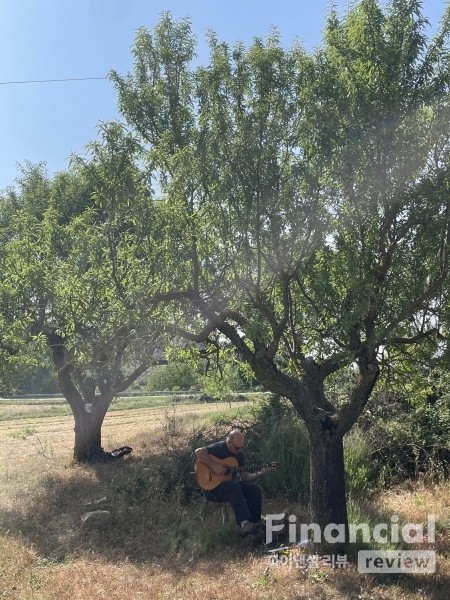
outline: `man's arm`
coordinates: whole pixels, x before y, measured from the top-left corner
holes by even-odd
[[[196,459],[204,464],[210,468],[214,473],[218,475],[222,475],[226,473],[226,468],[222,465],[216,463],[211,459],[206,447],[202,447],[195,450]]]

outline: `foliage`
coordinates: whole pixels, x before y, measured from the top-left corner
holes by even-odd
[[[36,432],[36,428],[27,426],[20,430],[14,431],[8,434],[8,437],[10,437],[13,439],[21,439],[25,440],[26,438],[35,434]]]
[[[47,348],[38,353],[37,345],[30,343],[26,350],[27,356],[18,357],[13,364],[9,363],[9,370],[8,377],[4,377],[1,382],[2,386],[0,392],[5,395],[26,394],[54,394],[60,391],[56,374]]]
[[[344,459],[346,479],[346,490],[348,494],[360,493],[370,488],[375,483],[370,481],[370,474],[373,477],[372,447],[366,436],[357,428],[354,428],[350,434],[346,437],[344,444]]]
[[[145,384],[146,389],[158,391],[179,389],[180,390],[188,390],[198,382],[198,376],[193,370],[189,364],[169,364],[167,365],[155,367],[150,371]]]
[[[448,394],[444,394],[438,398],[430,397],[419,402],[414,398],[398,390],[394,392],[381,390],[374,395],[372,406],[359,421],[357,426],[345,439],[345,461],[347,481],[347,490],[351,493],[391,487],[405,480],[424,479],[428,482],[436,481],[446,477],[450,471],[450,415]]]
[[[195,456],[194,452],[197,448],[205,445],[209,439],[216,439],[225,435],[223,427],[201,425],[188,432],[179,432],[175,426],[175,418],[171,423],[170,416],[166,423],[166,430],[165,435],[162,439],[165,450],[165,454],[168,459],[160,472],[163,488],[166,494],[170,495],[176,492],[182,503],[187,504],[194,498],[199,496],[201,492],[193,474],[193,466],[195,462]]]
[[[31,320],[27,311],[29,303],[29,291],[27,287],[25,278],[17,277],[17,273],[20,269],[20,265],[14,260],[11,264],[10,246],[17,234],[17,225],[21,225],[17,218],[17,213],[26,207],[31,212],[36,211],[36,199],[39,195],[48,191],[45,169],[43,164],[33,166],[27,163],[25,167],[21,168],[21,176],[18,180],[19,190],[9,188],[0,193],[0,266],[2,274],[0,285],[0,389],[3,394],[10,394],[17,390],[18,382],[24,369],[35,368],[36,364],[34,353],[29,347],[29,342],[33,340],[34,352],[39,353],[42,349],[42,340],[30,338],[29,331]],[[28,185],[28,193],[23,193]]]
[[[220,374],[216,373],[203,375],[199,379],[199,383],[205,394],[214,399],[221,400],[228,399],[233,393],[242,390],[242,381],[236,368],[233,364],[229,364],[222,367]]]
[[[450,458],[449,436],[450,432],[450,415],[448,407],[448,397],[432,403],[414,404],[411,399],[401,394],[381,393],[377,395],[373,409],[365,416],[360,425],[370,448],[370,462],[365,462],[369,468],[368,480],[373,484],[378,482],[389,487],[402,479],[424,477],[431,481],[439,478],[449,472]]]
[[[267,495],[273,497],[283,495],[291,499],[298,500],[305,497],[309,490],[309,443],[306,429],[291,405],[277,395],[270,395],[253,406],[247,426],[248,434],[246,438],[246,461],[251,464],[264,464],[270,462],[278,462],[280,466],[278,470],[272,472],[259,483]]]

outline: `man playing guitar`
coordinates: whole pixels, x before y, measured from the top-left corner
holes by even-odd
[[[253,483],[266,473],[267,469],[263,468],[255,473],[241,472],[241,480],[237,479],[236,474],[229,480],[221,482],[213,489],[207,490],[203,489],[203,493],[207,500],[219,502],[230,502],[234,512],[236,521],[243,536],[253,533],[262,527],[261,522],[262,498],[260,487]],[[245,459],[242,450],[244,446],[244,437],[238,429],[234,429],[227,436],[225,440],[195,450],[196,459],[208,467],[215,474],[219,476],[227,474],[228,468],[215,462],[211,457],[212,456],[222,460],[231,457],[237,460],[239,467],[244,467]]]

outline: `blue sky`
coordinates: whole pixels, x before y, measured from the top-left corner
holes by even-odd
[[[169,10],[177,18],[189,16],[198,39],[199,62],[207,62],[205,35],[209,27],[217,32],[219,39],[232,43],[239,40],[249,44],[255,36],[265,36],[271,26],[276,26],[281,34],[282,43],[287,46],[298,36],[309,51],[319,44],[329,1],[325,0],[198,0],[186,2],[173,0],[0,0],[0,82],[47,79],[104,77],[112,68],[123,74],[132,69],[131,48],[137,27],[151,28],[158,22],[161,12]],[[46,83],[0,85],[0,190],[13,183],[18,174],[17,163],[45,161],[50,174],[66,168],[71,151],[82,153],[85,145],[96,136],[96,124],[118,118],[115,93],[110,82],[105,80]],[[442,0],[423,0],[423,13],[431,23],[430,33],[436,29],[444,9]],[[336,4],[345,10],[349,3],[336,0]]]

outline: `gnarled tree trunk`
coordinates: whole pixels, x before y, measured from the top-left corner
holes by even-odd
[[[88,412],[85,407],[90,408],[88,403],[78,402],[75,408],[72,407],[75,423],[74,430],[75,434],[74,449],[74,459],[77,461],[85,461],[88,447],[91,443],[97,443],[101,446],[101,429],[107,408],[104,410],[99,410],[99,407],[92,403],[92,412]]]
[[[48,334],[48,342],[52,350],[54,364],[58,371],[58,377],[60,389],[71,408],[74,417],[75,425],[74,459],[79,462],[86,460],[88,446],[93,443],[101,444],[101,429],[104,418],[113,396],[109,387],[103,386],[101,396],[95,396],[95,385],[84,385],[83,390],[83,396],[74,384],[74,367],[71,360],[66,360],[67,356],[62,339],[58,336]]]
[[[74,460],[83,462],[86,458],[88,446],[93,443],[97,443],[101,445],[101,428],[112,397],[98,396],[95,395],[95,388],[83,398],[79,391],[73,384],[70,370],[70,365],[65,365],[59,372],[59,380],[61,389],[65,397],[71,408],[74,418],[75,423],[74,430],[75,434],[74,449]]]
[[[341,526],[346,541],[348,537],[348,524],[344,472],[344,463],[343,440],[335,425],[330,418],[315,423],[313,427],[309,423],[310,461],[310,505],[314,521],[320,526],[323,542],[325,529],[327,525],[335,524]],[[338,535],[336,531],[331,533],[333,537]]]
[[[150,362],[142,362],[128,376],[123,377],[120,367],[124,358],[124,353],[129,340],[126,336],[128,330],[125,326],[116,332],[121,343],[117,343],[115,338],[104,344],[104,348],[94,349],[94,359],[84,369],[77,367],[75,358],[65,346],[64,338],[53,331],[46,332],[47,342],[52,352],[53,361],[58,374],[59,386],[73,413],[75,422],[75,432],[74,457],[76,461],[84,461],[87,456],[87,448],[94,443],[101,444],[101,428],[108,408],[112,400],[117,394],[126,390],[149,366]],[[154,344],[149,350],[148,355],[152,356],[156,347]],[[100,393],[96,394],[97,387]]]

